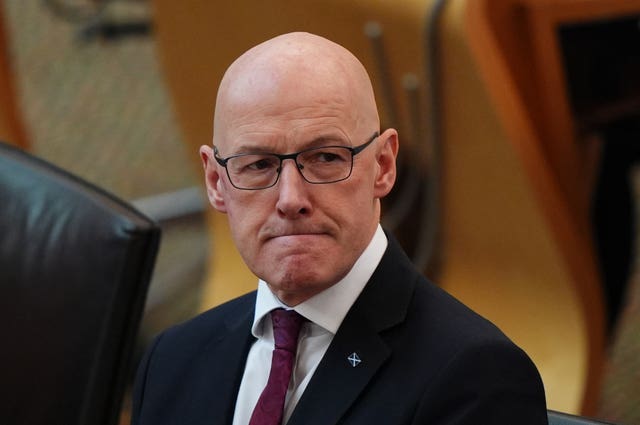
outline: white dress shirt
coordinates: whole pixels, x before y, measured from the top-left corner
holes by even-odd
[[[299,338],[297,354],[290,384],[286,396],[283,423],[287,422],[329,345],[347,313],[363,289],[382,258],[388,242],[382,229],[379,225],[371,241],[345,277],[336,284],[298,305],[293,309],[310,321],[303,325]],[[290,309],[279,300],[269,289],[266,283],[260,279],[258,286],[255,315],[251,333],[258,339],[250,348],[236,402],[233,425],[247,425],[249,421],[255,405],[267,382],[270,370],[274,340],[270,312],[278,308]]]

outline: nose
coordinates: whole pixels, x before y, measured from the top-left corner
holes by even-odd
[[[297,164],[292,160],[286,160],[282,162],[282,168],[277,186],[278,194],[278,200],[276,206],[279,215],[286,218],[295,219],[310,214],[312,210],[312,205],[308,194],[309,185],[304,179],[297,168]]]

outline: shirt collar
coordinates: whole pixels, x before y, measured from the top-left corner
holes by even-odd
[[[294,310],[312,322],[335,334],[347,313],[363,289],[378,265],[389,242],[379,224],[370,242],[346,276],[334,285],[296,306]],[[258,339],[262,334],[262,324],[264,316],[274,309],[280,308],[291,309],[285,305],[272,293],[264,280],[259,280],[257,294],[256,305],[252,333]]]

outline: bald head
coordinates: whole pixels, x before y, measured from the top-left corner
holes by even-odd
[[[257,45],[243,54],[228,68],[219,87],[214,118],[214,140],[217,145],[222,144],[230,128],[235,125],[237,117],[260,113],[267,110],[272,113],[289,108],[293,109],[322,103],[334,105],[351,125],[354,132],[365,126],[369,132],[379,128],[379,119],[372,86],[365,68],[353,54],[343,47],[322,37],[307,33],[296,32],[282,35]]]

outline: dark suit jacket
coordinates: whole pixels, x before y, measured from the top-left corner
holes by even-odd
[[[373,276],[345,318],[292,415],[287,425],[375,424],[482,425],[510,425],[547,424],[544,391],[538,371],[528,357],[496,328],[427,280],[415,269],[394,240],[390,237],[389,246]],[[133,402],[133,425],[191,424],[232,424],[235,401],[249,349],[254,340],[250,332],[254,312],[255,296],[253,292],[211,310],[160,335],[148,351],[139,368]],[[346,358],[355,351],[363,362],[354,368]]]

